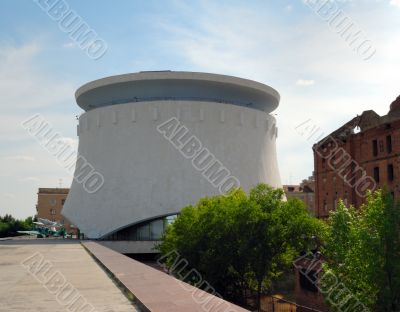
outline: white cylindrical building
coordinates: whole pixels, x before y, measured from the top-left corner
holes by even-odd
[[[200,198],[221,193],[232,187],[239,186],[247,191],[261,181],[275,187],[281,187],[275,144],[277,134],[276,119],[269,114],[279,105],[279,93],[270,87],[254,81],[228,76],[203,73],[162,71],[158,72],[143,72],[110,77],[90,82],[77,90],[76,99],[79,106],[85,110],[79,119],[78,133],[79,137],[79,156],[72,186],[63,210],[65,216],[90,238],[125,240],[157,240],[165,227],[165,218],[178,213],[185,206],[196,203]]]

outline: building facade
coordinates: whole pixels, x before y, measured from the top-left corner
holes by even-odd
[[[400,168],[399,164],[400,146],[400,96],[390,106],[390,112],[384,116],[380,116],[372,110],[365,111],[313,146],[316,179],[315,183],[316,205],[317,216],[321,218],[327,218],[330,210],[335,210],[340,198],[346,204],[360,207],[365,201],[367,191],[385,187],[396,198],[400,198]]]
[[[57,222],[64,226],[65,229],[68,234],[71,233],[76,234],[77,229],[68,219],[63,216],[61,212],[69,192],[69,188],[39,188],[38,193],[38,199],[36,207],[37,212],[36,216],[39,218],[47,219],[54,222]]]
[[[314,176],[310,176],[308,179],[304,179],[299,185],[283,185],[284,192],[287,198],[297,198],[303,201],[306,207],[311,215],[316,215],[315,206],[315,181]]]
[[[230,76],[202,73],[164,71],[160,72],[143,72],[110,77],[90,82],[77,90],[76,99],[79,106],[86,111],[79,118],[78,132],[79,138],[79,155],[74,178],[63,214],[76,224],[83,233],[90,238],[109,240],[158,240],[169,217],[175,215],[185,206],[196,203],[200,198],[224,193],[232,187],[239,186],[247,190],[261,182],[277,187],[281,186],[276,154],[277,127],[275,118],[270,113],[278,106],[280,97],[277,91],[266,85],[253,81]],[[86,173],[91,167],[97,173],[97,177]]]

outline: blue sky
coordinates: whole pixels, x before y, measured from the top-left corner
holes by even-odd
[[[61,178],[63,187],[69,187],[72,178],[21,126],[21,122],[35,113],[41,113],[73,146],[77,144],[75,116],[82,112],[75,103],[74,92],[83,83],[106,76],[144,70],[177,70],[200,71],[233,75],[256,80],[272,86],[281,93],[281,103],[276,112],[279,126],[278,153],[281,174],[283,183],[297,183],[311,174],[313,168],[312,145],[316,140],[299,133],[296,126],[308,120],[322,133],[328,133],[364,110],[373,109],[380,114],[386,114],[390,104],[400,93],[400,0],[343,0],[336,2],[341,10],[354,21],[376,48],[376,54],[368,61],[363,60],[328,24],[301,0],[251,1],[191,1],[177,0],[167,1],[105,0],[65,1],[109,45],[106,54],[98,60],[90,59],[33,0],[1,0],[0,5],[0,147],[0,198],[0,214],[11,213],[19,218],[35,214],[37,187],[57,187]]]

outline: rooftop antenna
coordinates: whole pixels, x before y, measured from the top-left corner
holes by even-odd
[[[62,179],[59,179],[59,188],[62,188]]]

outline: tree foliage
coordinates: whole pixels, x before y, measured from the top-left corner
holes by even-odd
[[[358,300],[373,311],[400,311],[400,205],[394,202],[391,195],[382,191],[369,194],[366,204],[356,211],[352,206],[348,208],[341,202],[338,206],[336,212],[332,212],[329,219],[330,224],[326,241],[326,245],[323,251],[326,261],[324,267],[325,271],[332,272],[337,278],[350,292]],[[334,311],[340,311],[333,301],[327,300]],[[325,296],[333,296],[328,292]]]
[[[0,216],[0,237],[8,237],[20,235],[16,232],[19,231],[24,231],[31,230],[33,226],[33,218],[29,217],[24,220],[18,220],[8,214],[7,214],[3,217]]]
[[[218,196],[202,199],[194,206],[185,207],[172,225],[167,230],[159,247],[161,253],[168,256],[173,251],[177,252],[180,256],[188,261],[190,267],[196,269],[207,282],[215,288],[217,292],[226,298],[243,305],[246,291],[252,289],[259,294],[263,291],[268,291],[273,279],[280,275],[285,268],[289,266],[299,252],[309,248],[312,244],[312,237],[320,232],[322,228],[321,222],[309,215],[301,201],[296,199],[284,200],[284,192],[280,189],[273,189],[264,184],[260,184],[247,194],[240,189],[225,196]],[[173,263],[174,259],[170,258],[169,265]]]

